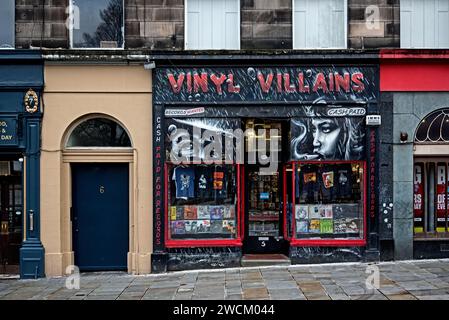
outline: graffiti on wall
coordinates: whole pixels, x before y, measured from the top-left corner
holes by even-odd
[[[235,102],[252,101],[281,101],[290,102],[313,101],[320,99],[324,99],[328,101],[343,101],[364,102],[377,99],[378,83],[375,67],[368,67],[314,66],[316,67],[244,67],[222,68],[164,68],[155,70],[154,95],[155,103],[186,102],[218,102],[231,101]]]
[[[304,107],[305,116],[291,119],[291,160],[360,160],[364,158],[365,140],[364,117],[354,117],[332,116],[336,113],[330,113],[319,109],[308,106]],[[363,115],[365,110],[361,108],[352,108],[361,110],[351,110]]]

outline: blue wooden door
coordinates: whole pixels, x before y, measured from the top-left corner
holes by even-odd
[[[129,189],[128,164],[72,164],[72,209],[73,245],[75,256],[75,264],[82,270],[88,271],[127,270],[127,265],[129,212]]]

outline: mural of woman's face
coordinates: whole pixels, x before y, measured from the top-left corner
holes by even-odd
[[[341,128],[332,119],[326,118],[317,118],[312,120],[313,149],[313,153],[319,155],[319,158],[328,159],[333,158],[337,150],[337,147],[341,131]]]

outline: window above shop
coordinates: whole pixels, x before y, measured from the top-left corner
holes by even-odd
[[[76,126],[72,132],[67,142],[66,147],[70,148],[79,147],[131,147],[131,142],[129,137],[124,128],[114,121],[106,118],[93,118],[85,121]]]
[[[401,0],[400,7],[400,34],[401,48],[449,48],[449,0]]]
[[[442,109],[431,113],[422,120],[419,125],[416,132],[415,139],[416,143],[449,143],[449,109]]]
[[[119,49],[124,47],[124,0],[98,0],[94,1],[84,0],[71,0],[71,26],[70,30],[71,40],[71,48],[94,49]]]
[[[185,41],[185,48],[188,50],[206,50],[210,49],[215,50],[236,50],[240,49],[240,0],[186,0],[186,11],[185,24],[186,28]]]
[[[347,0],[293,0],[293,49],[343,49],[347,47]]]
[[[0,49],[9,49],[14,48],[15,38],[15,0],[2,0],[0,3]]]

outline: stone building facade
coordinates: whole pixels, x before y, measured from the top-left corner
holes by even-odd
[[[117,161],[128,174],[128,182],[120,192],[128,194],[129,219],[122,235],[127,249],[119,264],[111,267],[137,274],[187,268],[223,266],[227,258],[235,265],[239,265],[248,251],[244,238],[248,239],[243,190],[239,190],[239,235],[234,239],[193,242],[171,238],[168,213],[164,193],[172,187],[164,170],[174,169],[164,159],[165,121],[179,121],[172,116],[178,112],[198,112],[212,118],[226,118],[230,105],[238,105],[245,114],[239,119],[249,124],[258,113],[257,102],[267,112],[257,120],[264,122],[277,112],[285,129],[290,117],[306,117],[301,106],[320,102],[327,106],[326,113],[335,106],[348,110],[361,102],[364,115],[381,116],[381,126],[366,127],[364,144],[367,153],[350,164],[365,174],[359,200],[363,199],[364,234],[346,243],[331,238],[319,243],[312,239],[297,239],[286,230],[293,232],[291,209],[282,207],[284,228],[280,237],[255,237],[248,247],[260,245],[262,254],[267,241],[269,248],[281,247],[290,262],[376,261],[381,260],[447,257],[449,241],[448,225],[444,233],[415,235],[413,161],[421,159],[428,146],[414,146],[414,136],[418,126],[429,113],[447,109],[448,87],[440,84],[449,83],[448,54],[444,36],[440,36],[443,45],[423,51],[404,46],[401,21],[402,12],[420,12],[410,4],[424,0],[343,0],[345,13],[344,45],[337,48],[294,49],[294,26],[295,0],[239,0],[238,50],[186,50],[187,0],[123,0],[123,48],[72,48],[73,36],[67,26],[71,9],[69,0],[15,0],[15,50],[6,50],[0,62],[6,66],[11,56],[25,65],[27,59],[22,50],[34,52],[42,58],[37,65],[42,66],[43,83],[34,88],[41,100],[42,123],[39,137],[40,165],[32,167],[40,173],[40,200],[33,199],[33,213],[24,220],[23,228],[30,225],[29,219],[40,222],[33,226],[33,257],[39,263],[21,261],[24,277],[49,275],[60,275],[71,272],[70,267],[80,261],[76,248],[87,243],[76,243],[76,196],[71,188],[83,191],[76,181],[83,173],[83,164],[96,164],[88,170],[107,173]],[[96,131],[104,124],[127,134],[129,143],[122,146],[118,140],[111,145],[103,141],[98,145],[70,144],[78,129],[91,124]],[[439,74],[429,86],[395,85],[395,81],[420,81],[407,71],[409,67],[418,73],[428,69]],[[449,20],[449,0],[441,0],[438,9],[443,18],[442,25]],[[439,148],[437,161],[449,156],[449,151]],[[314,77],[316,81],[308,87],[303,77]],[[293,165],[278,173],[287,177]],[[167,102],[164,90],[170,90],[171,100]],[[105,186],[101,184],[96,190],[103,194]],[[24,99],[15,97],[18,107]],[[3,87],[15,87],[5,81]],[[409,140],[400,140],[405,132]],[[319,27],[322,21],[311,21]],[[259,90],[251,95],[246,90]],[[237,97],[240,89],[246,93]],[[335,167],[339,163],[326,163]]]

